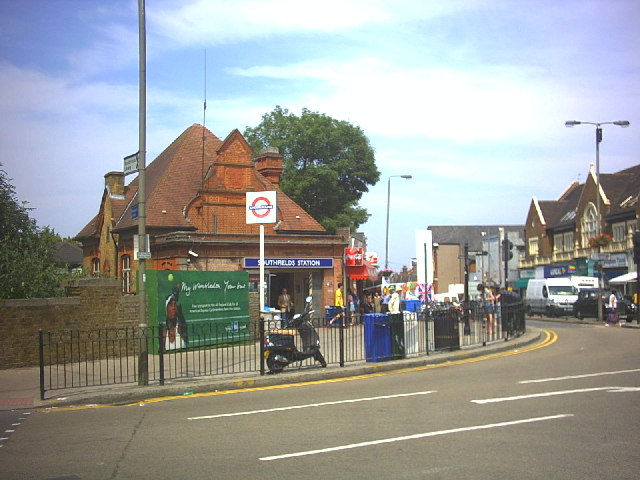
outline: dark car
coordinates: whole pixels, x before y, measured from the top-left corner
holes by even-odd
[[[583,289],[579,291],[577,300],[573,306],[573,311],[575,316],[580,319],[587,317],[597,317],[597,299],[598,289]],[[621,295],[619,291],[615,293],[618,301],[618,311],[621,318],[632,320],[636,312],[636,305]],[[607,307],[611,293],[611,290],[601,290],[603,318],[606,319],[607,311]]]

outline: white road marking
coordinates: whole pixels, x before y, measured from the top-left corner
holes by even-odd
[[[587,374],[558,377],[539,379],[521,381],[517,383],[523,384],[532,383],[539,383],[555,381],[561,381],[571,379],[577,379],[610,375],[615,375],[619,374],[628,373],[640,372],[640,369],[631,369],[627,370],[624,370]]]
[[[492,424],[480,425],[450,429],[403,436],[371,441],[326,448],[265,457],[259,458],[262,461],[270,461],[312,455],[372,446],[383,444],[424,438],[458,433],[479,430],[483,430],[517,425],[558,419],[575,416],[572,414],[560,414],[558,415],[540,417],[511,421],[501,422]]]
[[[538,398],[563,395],[598,391],[619,392],[631,392],[640,390],[633,387],[623,387],[609,386],[607,387],[599,387],[579,389],[557,391],[515,396],[507,397],[483,399],[479,400],[471,400],[472,403],[480,404],[497,403],[509,401],[524,400],[532,398]]]
[[[213,419],[218,418],[239,416],[284,411],[333,405],[371,401],[388,399],[421,395],[426,395],[431,393],[435,393],[435,391],[424,391],[420,392],[417,392],[402,394],[391,395],[354,399],[326,402],[275,408],[240,412],[192,417],[188,417],[188,420],[194,420]]]

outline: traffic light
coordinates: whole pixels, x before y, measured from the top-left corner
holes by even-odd
[[[507,262],[513,258],[513,254],[512,250],[513,248],[513,244],[510,240],[506,239],[504,239],[503,241],[502,239],[503,259],[506,263]]]
[[[640,230],[636,230],[633,234],[633,254],[634,262],[636,265],[640,264]]]

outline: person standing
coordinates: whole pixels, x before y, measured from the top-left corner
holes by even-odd
[[[334,303],[335,308],[336,306],[336,315],[330,320],[329,325],[333,325],[336,320],[344,316],[344,301],[342,289],[342,283],[338,283],[338,287],[335,292]]]
[[[605,323],[606,326],[610,326],[610,324],[616,324],[619,320],[619,316],[617,311],[618,305],[617,293],[616,290],[612,290],[611,294],[608,300],[608,312],[607,319]]]
[[[388,313],[389,311],[389,303],[391,298],[391,294],[389,289],[385,287],[381,303],[381,312],[384,313]]]
[[[388,309],[390,314],[396,314],[400,313],[400,297],[396,289],[392,290],[392,291],[390,299],[388,303]]]
[[[382,299],[378,291],[375,291],[373,299],[374,309],[374,313],[381,313],[381,303]]]
[[[284,288],[281,295],[278,298],[278,302],[279,308],[281,312],[281,317],[283,328],[287,328],[290,318],[290,314],[293,309],[294,303],[286,288]]]

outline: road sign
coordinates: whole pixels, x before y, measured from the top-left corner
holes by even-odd
[[[137,153],[124,157],[124,174],[125,176],[129,174],[138,172],[139,168],[139,152],[135,152]]]
[[[151,259],[151,253],[149,252],[145,252],[139,251],[137,254],[138,259],[140,260],[144,259],[145,260]]]

